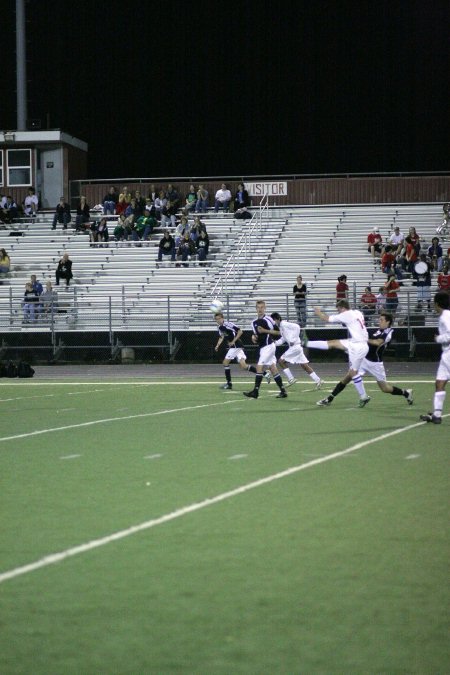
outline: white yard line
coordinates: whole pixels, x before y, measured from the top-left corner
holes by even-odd
[[[4,382],[4,377],[0,383],[0,388],[8,386],[16,387],[27,386],[33,387],[46,386],[101,386],[99,385],[108,386],[150,386],[173,385],[177,386],[186,385],[215,385],[219,386],[221,381],[219,377],[213,380],[202,381],[196,380],[176,379],[157,381],[150,380],[146,381],[122,381],[118,380],[109,382],[101,381],[61,382],[49,380],[45,381],[23,382],[16,381],[12,382]],[[435,375],[431,375],[426,379],[399,379],[395,377],[390,377],[388,381],[402,384],[427,384],[434,383],[435,379]],[[251,377],[244,379],[233,379],[233,384],[245,385],[253,379]],[[325,385],[334,385],[339,376],[337,376],[329,381],[323,381]],[[304,391],[314,391],[314,387]]]
[[[138,533],[172,521],[195,512],[232,498],[286,477],[329,461],[343,457],[355,451],[426,424],[426,422],[418,422],[358,443],[344,450],[333,453],[287,469],[243,485],[234,489],[196,503],[182,507],[160,517],[153,519],[89,542],[44,557],[34,562],[0,573],[0,583],[4,582],[37,570],[63,561],[71,557],[96,549]]]

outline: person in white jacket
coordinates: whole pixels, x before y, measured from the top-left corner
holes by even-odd
[[[279,339],[276,340],[275,345],[280,346],[286,343],[289,347],[280,358],[278,362],[288,380],[287,386],[290,386],[297,382],[288,365],[288,364],[299,364],[316,384],[316,389],[320,389],[323,383],[319,376],[314,371],[304,353],[300,339],[300,325],[283,320],[279,313],[275,312],[270,315],[278,329],[271,332],[275,336],[280,335]]]

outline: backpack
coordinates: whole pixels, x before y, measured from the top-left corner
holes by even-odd
[[[24,362],[20,362],[17,369],[17,374],[19,378],[30,378],[34,376],[35,370],[28,363]]]
[[[6,371],[5,377],[12,378],[14,378],[18,376],[18,369],[16,365],[12,362],[9,362],[6,366],[5,373]]]

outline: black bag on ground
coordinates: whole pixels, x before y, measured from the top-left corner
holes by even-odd
[[[12,362],[9,362],[6,366],[6,374],[5,376],[9,378],[13,378],[18,377],[18,369],[16,365]]]
[[[28,363],[24,362],[20,362],[17,369],[19,378],[30,378],[34,376],[35,370]]]

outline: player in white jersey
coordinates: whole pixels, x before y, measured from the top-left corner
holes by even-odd
[[[435,385],[435,392],[433,402],[433,412],[420,416],[420,420],[437,424],[441,424],[442,420],[442,414],[446,393],[445,388],[450,376],[450,296],[448,292],[444,291],[438,291],[434,297],[434,304],[435,310],[439,316],[439,325],[438,323],[439,334],[435,336],[435,341],[442,345],[442,352],[440,362],[437,371]]]
[[[348,355],[349,359],[349,368],[348,373],[359,395],[359,406],[363,407],[370,401],[370,397],[366,394],[362,380],[362,378],[359,373],[362,363],[368,352],[368,333],[366,328],[363,314],[358,310],[351,310],[348,300],[342,299],[335,303],[338,313],[334,315],[328,315],[319,308],[315,308],[315,313],[318,317],[327,322],[344,325],[347,329],[350,336],[348,339],[340,339],[313,341],[309,341],[304,344],[309,348],[313,348],[322,350],[337,349],[345,351]],[[318,404],[321,405],[330,405],[326,398]]]
[[[300,338],[300,326],[296,323],[289,322],[283,319],[279,313],[275,312],[270,315],[277,328],[272,330],[271,334],[276,337],[280,336],[275,343],[276,347],[284,344],[288,344],[288,349],[283,353],[278,362],[284,373],[288,379],[288,384],[285,386],[290,386],[297,382],[287,364],[299,364],[309,375],[316,385],[317,390],[321,388],[322,382],[320,378],[309,364],[309,362],[304,353]]]

